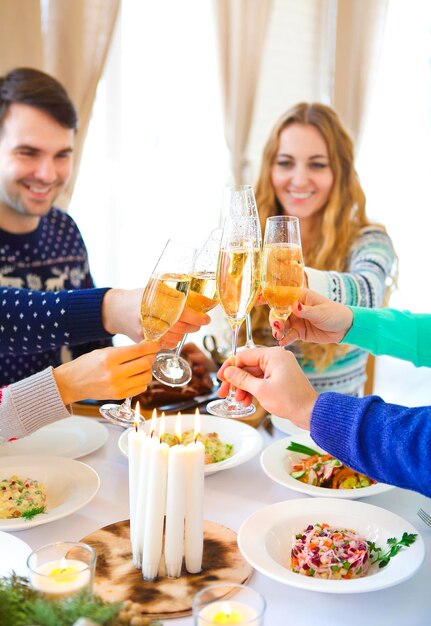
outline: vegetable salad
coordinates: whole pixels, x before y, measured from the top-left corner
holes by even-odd
[[[291,556],[291,568],[293,572],[307,576],[329,579],[350,579],[362,577],[366,574],[370,564],[368,542],[357,534],[354,530],[339,528],[334,528],[325,523],[320,524],[309,525],[304,530],[293,537]]]

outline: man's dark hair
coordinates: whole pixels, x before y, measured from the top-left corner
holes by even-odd
[[[19,103],[29,105],[45,112],[56,120],[61,126],[71,129],[77,129],[78,119],[76,110],[65,89],[55,78],[41,71],[31,68],[16,68],[7,73],[4,77],[0,77],[0,130],[5,115],[10,105],[14,103]]]

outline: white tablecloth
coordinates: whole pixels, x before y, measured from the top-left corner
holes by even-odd
[[[421,505],[431,513],[431,501],[418,494],[399,489],[395,489],[383,494],[362,500],[392,511],[403,517],[415,526],[424,538],[426,549],[426,560],[413,578],[399,585],[385,590],[362,594],[337,595],[309,592],[278,583],[257,572],[253,574],[249,584],[263,594],[267,602],[265,626],[427,626],[431,624],[431,529],[425,526],[415,513]],[[94,468],[100,476],[101,486],[96,498],[80,511],[63,519],[14,534],[29,544],[33,549],[56,540],[79,540],[97,529],[128,517],[128,483],[127,460],[120,452],[117,443],[122,430],[108,424],[110,435],[107,444],[94,453],[80,459]],[[304,496],[276,484],[263,473],[258,456],[243,465],[208,476],[205,480],[205,518],[217,522],[237,531],[244,520],[254,512],[272,503]],[[170,626],[192,626],[192,617],[165,621]],[[272,438],[261,429],[265,446],[286,435],[275,430]]]

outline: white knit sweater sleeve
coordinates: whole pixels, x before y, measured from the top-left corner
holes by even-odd
[[[51,367],[2,389],[0,408],[0,443],[6,442],[10,439],[25,437],[41,427],[60,419],[68,417],[72,414],[63,402],[54,377],[53,368]]]
[[[376,227],[368,227],[363,229],[351,248],[347,264],[347,272],[325,271],[306,267],[309,288],[320,293],[331,300],[354,306],[361,306],[373,308],[382,306],[388,278],[392,275],[396,257],[391,239],[385,232]]]

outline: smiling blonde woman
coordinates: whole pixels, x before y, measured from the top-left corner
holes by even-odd
[[[263,231],[267,217],[278,215],[292,215],[299,218],[307,281],[309,287],[334,301],[373,308],[385,305],[396,279],[397,258],[391,240],[383,226],[369,221],[365,209],[365,196],[354,167],[354,151],[352,141],[334,110],[320,103],[300,103],[289,110],[278,120],[271,132],[264,149],[259,177],[256,186],[256,200]],[[336,391],[361,396],[366,378],[367,353],[359,348],[298,342],[291,348],[317,392]],[[268,320],[268,307],[257,307],[252,313],[253,327],[256,341],[271,346],[274,342]]]

